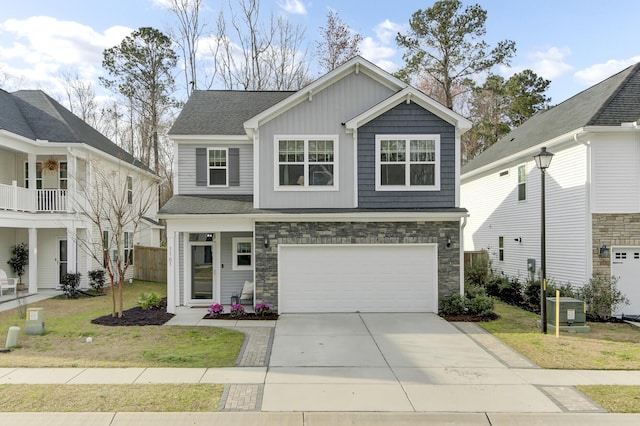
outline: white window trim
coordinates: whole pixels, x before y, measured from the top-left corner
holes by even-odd
[[[255,259],[254,254],[254,243],[252,237],[232,237],[232,270],[254,270],[254,263]],[[238,254],[237,247],[237,243],[245,243],[247,242],[251,244],[251,250],[250,254],[251,258],[251,265],[237,265],[237,259]],[[244,252],[240,254],[245,254]]]
[[[376,191],[440,191],[440,135],[434,134],[381,134],[375,136],[375,177],[376,181],[375,186]],[[435,141],[435,185],[410,185],[409,173],[410,173],[409,167],[405,167],[405,185],[382,185],[381,181],[380,164],[381,166],[380,155],[380,151],[381,141],[390,139],[403,139],[407,142],[406,149],[409,150],[409,145],[408,141],[411,139],[423,139]],[[407,153],[405,163],[398,163],[406,166],[410,166],[410,158],[408,150]]]
[[[206,156],[207,163],[207,186],[217,188],[229,187],[229,158],[228,147],[207,147],[207,158]],[[210,171],[212,168],[210,165],[210,151],[225,151],[226,164],[225,169],[225,185],[217,185],[211,184],[210,179]],[[213,167],[216,169],[221,170],[221,167]]]
[[[126,263],[127,261],[128,263],[127,256],[128,251],[131,251],[131,259],[134,261],[128,266],[133,266],[135,263],[135,259],[133,251],[134,249],[134,232],[125,230],[123,233],[122,248],[123,246],[123,257]]]
[[[517,167],[517,191],[516,189],[517,197],[517,201],[520,203],[525,202],[527,199],[527,168],[526,164],[522,164]],[[520,185],[524,185],[524,198],[520,200]],[[524,180],[521,184],[520,179],[520,169],[523,168],[524,170]]]
[[[133,176],[129,175],[128,175],[126,179],[127,191],[127,201],[129,205],[133,204]],[[129,186],[129,183],[131,183],[131,186]]]
[[[24,188],[28,188],[29,187],[27,175],[28,165],[28,161],[24,161],[23,175],[24,181]],[[36,175],[36,179],[35,177],[36,183],[36,190],[37,188],[37,181],[40,181],[42,187],[42,170],[40,178],[37,177],[37,173],[38,165],[41,165],[42,163],[41,161],[37,161],[36,163],[35,161]]]
[[[274,191],[307,192],[314,192],[339,191],[339,186],[338,172],[339,166],[339,139],[338,135],[274,135]],[[304,140],[304,185],[279,185],[279,140]],[[313,186],[309,185],[308,172],[309,168],[308,153],[308,144],[309,140],[332,140],[334,145],[333,170],[333,185],[317,185]]]

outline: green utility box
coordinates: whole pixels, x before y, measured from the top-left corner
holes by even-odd
[[[25,330],[25,334],[32,335],[40,335],[44,334],[45,330],[44,315],[44,308],[28,308],[27,311],[26,325]]]
[[[582,300],[566,297],[559,297],[559,323],[561,331],[586,332],[591,330],[586,324],[586,318],[585,305]],[[547,297],[546,310],[548,327],[552,328],[556,328],[556,297]]]

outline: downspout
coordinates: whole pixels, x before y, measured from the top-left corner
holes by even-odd
[[[585,195],[585,241],[586,275],[586,279],[593,275],[593,264],[592,241],[593,231],[592,203],[591,201],[592,197],[591,182],[592,184],[591,145],[590,140],[580,140],[581,136],[587,134],[584,132],[574,134],[574,141],[578,144],[584,145],[586,150],[586,172]]]
[[[460,291],[461,296],[464,296],[464,238],[464,229],[467,224],[467,214],[462,218],[462,222],[460,228],[460,233],[459,237],[460,245]]]

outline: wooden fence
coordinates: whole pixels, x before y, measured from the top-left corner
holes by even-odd
[[[134,253],[134,278],[140,280],[158,282],[166,282],[167,276],[167,255],[166,248],[158,247],[153,247],[135,246]]]
[[[474,261],[483,258],[488,261],[488,253],[484,250],[480,250],[482,251],[465,251],[464,254],[464,265],[465,269],[469,268]]]

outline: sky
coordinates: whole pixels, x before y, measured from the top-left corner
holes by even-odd
[[[553,106],[640,60],[640,27],[636,18],[637,0],[481,0],[471,1],[463,0],[464,5],[478,4],[487,11],[486,40],[492,47],[499,41],[507,39],[515,41],[517,52],[509,67],[497,67],[494,72],[506,77],[528,68],[552,82],[548,91]],[[164,0],[1,0],[0,15],[0,88],[9,91],[24,89],[43,89],[54,97],[61,98],[61,88],[56,79],[62,71],[77,71],[82,78],[94,82],[99,95],[105,91],[99,87],[98,77],[103,74],[101,63],[104,49],[117,45],[126,36],[139,27],[150,26],[165,32],[176,22],[163,5]],[[403,66],[402,53],[395,44],[396,32],[406,32],[411,15],[417,10],[430,7],[434,2],[427,0],[261,0],[261,14],[267,16],[271,12],[305,28],[309,51],[314,52],[329,10],[334,10],[351,29],[365,37],[360,47],[362,56],[390,72]],[[212,30],[223,0],[205,0],[205,9],[202,16]]]

